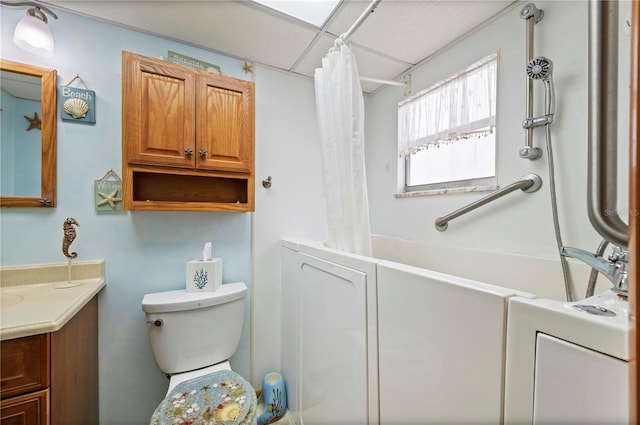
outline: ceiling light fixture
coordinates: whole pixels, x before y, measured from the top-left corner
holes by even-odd
[[[54,43],[51,31],[47,24],[48,20],[44,12],[46,12],[57,20],[57,15],[52,11],[44,6],[34,2],[29,1],[21,2],[12,2],[0,0],[0,5],[11,7],[30,7],[27,11],[26,16],[22,18],[15,28],[13,41],[17,45],[28,52],[45,57],[52,57],[54,50]]]

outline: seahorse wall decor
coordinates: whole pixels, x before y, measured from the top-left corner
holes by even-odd
[[[76,231],[73,225],[80,226],[78,222],[74,218],[70,217],[64,221],[63,228],[64,234],[62,246],[62,251],[65,256],[69,259],[74,259],[78,257],[77,252],[69,253],[69,248],[71,244],[76,238]]]

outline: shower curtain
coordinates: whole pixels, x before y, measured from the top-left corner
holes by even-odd
[[[334,46],[322,60],[322,68],[315,69],[315,87],[317,112],[320,131],[328,238],[326,242],[328,247],[352,253],[371,256],[371,243],[365,165],[364,136],[364,102],[355,59],[351,50],[340,37]]]

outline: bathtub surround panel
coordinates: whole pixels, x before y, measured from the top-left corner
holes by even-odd
[[[282,308],[282,339],[283,375],[287,384],[290,411],[297,423],[378,423],[377,370],[377,330],[374,324],[376,311],[375,260],[344,253],[346,259],[354,268],[300,252],[315,247],[283,241],[281,249],[282,260],[283,297]],[[328,249],[330,255],[338,252]]]
[[[534,390],[536,386],[536,353],[538,336],[543,333],[549,336],[625,362],[629,360],[629,309],[627,301],[621,301],[611,290],[574,303],[541,299],[528,299],[517,297],[510,299],[508,311],[506,361],[504,419],[504,424],[531,423],[534,415]],[[629,400],[628,372],[617,376],[622,379],[609,380],[608,390],[616,395],[619,400]],[[592,304],[604,307],[615,312],[616,316],[603,316],[590,314],[573,308],[573,304]],[[581,373],[593,377],[592,385],[600,385],[603,369],[583,369]],[[582,402],[595,393],[587,388],[582,395]],[[568,384],[573,391],[582,391],[577,381]],[[586,423],[583,416],[575,416],[576,423]],[[542,399],[542,407],[546,408],[550,406]],[[551,360],[558,361],[561,357],[553,356]],[[560,378],[557,372],[554,380]],[[549,413],[539,412],[543,415]],[[570,372],[561,368],[566,373]]]
[[[502,406],[507,300],[512,296],[529,297],[533,295],[479,282],[396,263],[341,252],[324,247],[319,243],[282,240],[281,245],[283,297],[282,302],[282,336],[283,374],[289,386],[290,408],[296,419],[309,423],[416,423],[457,421],[499,423],[502,416]],[[352,403],[341,411],[349,414],[339,417],[324,407],[327,397],[318,382],[323,383],[329,378],[336,387],[350,388],[350,395],[340,394]],[[366,390],[366,410],[355,411],[353,395]],[[347,358],[351,365],[350,373],[340,373],[339,363]],[[338,343],[352,350],[336,359]],[[317,335],[324,335],[328,331],[333,332],[327,341],[311,340]],[[326,368],[320,377],[313,375],[318,364]],[[355,290],[359,279],[365,291]],[[345,402],[342,398],[332,402],[339,406]],[[313,300],[313,307],[306,303],[307,298]],[[331,308],[324,307],[326,298]],[[359,368],[366,364],[366,373]],[[347,314],[345,305],[353,311]]]
[[[537,334],[533,423],[537,424],[554,423],[581,423],[622,424],[629,423],[629,398],[627,389],[629,384],[629,366],[628,362],[588,349],[542,333]]]
[[[438,245],[380,235],[372,235],[374,255],[378,258],[496,285],[518,291],[530,292],[541,298],[564,300],[565,296],[561,266],[558,258],[547,258],[523,254],[454,247],[443,248]],[[569,261],[574,289],[577,299],[584,298],[591,270],[586,264],[576,260]],[[610,281],[599,274],[595,293],[601,293],[612,287]]]
[[[361,272],[301,254],[300,272],[298,277],[301,284],[300,293],[300,321],[302,386],[300,419],[302,423],[339,423],[347,419],[354,423],[367,423],[367,360],[366,337],[367,324],[366,311],[366,274]]]
[[[323,247],[321,242],[281,240],[282,278],[282,344],[283,374],[289,385],[290,409],[299,423],[364,423],[354,411],[338,420],[331,411],[321,408],[324,398],[316,376],[309,376],[316,366],[329,367],[340,363],[328,361],[335,353],[334,341],[348,347],[346,342],[362,336],[362,315],[344,314],[345,300],[356,311],[366,305],[366,349],[341,355],[356,365],[367,364],[367,380],[358,372],[331,378],[341,386],[367,390],[368,424],[422,423],[531,423],[533,417],[537,336],[542,333],[624,362],[629,360],[628,328],[629,304],[609,290],[575,303],[565,302],[561,289],[558,300],[537,297],[534,291],[556,284],[561,288],[561,278],[543,283],[544,270],[530,279],[522,279],[518,286],[527,292],[391,261],[354,255]],[[627,399],[627,374],[618,371],[608,390]],[[615,312],[616,316],[598,316],[573,307],[579,303],[598,305]],[[366,292],[354,291],[350,277],[364,275]],[[405,252],[417,246],[395,241],[386,251]],[[579,383],[563,382],[567,391],[583,394]],[[327,340],[313,340],[315,335],[325,336],[325,332],[334,332]],[[539,407],[546,410],[550,400],[540,398]],[[322,378],[328,377],[340,369],[323,370]],[[597,391],[588,391],[596,400],[603,395]],[[545,363],[539,372],[555,366]],[[324,308],[327,296],[332,309]],[[546,377],[541,382],[542,388],[550,382]],[[597,380],[602,371],[590,375]],[[340,326],[328,327],[337,319]],[[503,273],[504,269],[494,268],[496,274]],[[484,257],[479,258],[469,258],[471,264]],[[552,364],[561,357],[551,356]],[[313,299],[313,308],[305,302]],[[342,399],[332,402],[341,406]],[[457,262],[468,260],[463,255]]]
[[[492,288],[470,281],[396,263],[382,262],[377,265],[380,396],[380,423],[500,423],[502,418],[502,404],[507,303],[513,292],[499,287]]]

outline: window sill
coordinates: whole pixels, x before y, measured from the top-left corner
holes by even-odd
[[[417,191],[398,193],[394,194],[394,198],[407,198],[438,195],[453,193],[479,192],[492,191],[498,189],[497,185],[491,185],[489,186],[476,186],[453,188],[446,188]]]

